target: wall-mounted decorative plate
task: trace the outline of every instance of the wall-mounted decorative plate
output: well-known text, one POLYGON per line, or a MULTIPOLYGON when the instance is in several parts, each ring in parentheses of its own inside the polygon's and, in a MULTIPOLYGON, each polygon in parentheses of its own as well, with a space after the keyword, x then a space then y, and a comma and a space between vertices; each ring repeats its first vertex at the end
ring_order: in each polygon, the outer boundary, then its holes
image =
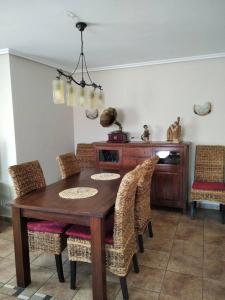
POLYGON ((205 104, 199 105, 195 104, 193 109, 195 114, 199 115, 200 116, 204 116, 210 113, 212 108, 212 106, 210 102, 206 102, 205 104))
POLYGON ((98 109, 86 109, 85 112, 87 118, 92 119, 96 119, 97 118, 99 113, 98 114, 98 109))

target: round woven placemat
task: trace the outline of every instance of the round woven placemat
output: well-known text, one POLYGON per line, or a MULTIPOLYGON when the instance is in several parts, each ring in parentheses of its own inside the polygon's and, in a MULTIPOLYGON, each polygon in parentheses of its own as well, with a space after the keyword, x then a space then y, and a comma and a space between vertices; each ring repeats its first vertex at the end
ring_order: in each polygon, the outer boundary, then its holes
POLYGON ((72 188, 64 190, 59 193, 59 195, 61 198, 72 199, 78 199, 91 197, 97 194, 98 192, 98 190, 94 188, 86 187, 79 187, 75 188, 72 188))
POLYGON ((120 178, 120 174, 114 173, 100 173, 92 175, 91 174, 91 178, 94 180, 112 180, 120 178))

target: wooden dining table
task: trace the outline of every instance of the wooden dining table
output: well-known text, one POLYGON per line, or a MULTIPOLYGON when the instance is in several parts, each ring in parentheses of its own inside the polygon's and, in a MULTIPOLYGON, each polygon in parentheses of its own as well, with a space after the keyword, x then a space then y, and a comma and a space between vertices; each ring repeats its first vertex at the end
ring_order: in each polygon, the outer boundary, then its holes
POLYGON ((106 286, 105 243, 104 242, 105 230, 104 226, 106 217, 113 211, 117 193, 122 177, 125 172, 120 171, 116 172, 122 176, 118 179, 104 181, 91 179, 91 175, 103 172, 103 170, 91 168, 83 170, 79 173, 68 178, 49 185, 45 188, 32 192, 22 197, 17 197, 12 205, 13 228, 14 236, 15 257, 17 285, 23 288, 27 287, 31 282, 28 239, 27 226, 27 222, 29 218, 44 220, 57 221, 70 224, 77 224, 90 226, 91 232, 92 271, 92 283, 93 299, 98 300, 107 299, 106 286), (92 187, 97 189, 98 193, 94 196, 81 199, 64 199, 59 196, 60 191, 74 187, 92 187))

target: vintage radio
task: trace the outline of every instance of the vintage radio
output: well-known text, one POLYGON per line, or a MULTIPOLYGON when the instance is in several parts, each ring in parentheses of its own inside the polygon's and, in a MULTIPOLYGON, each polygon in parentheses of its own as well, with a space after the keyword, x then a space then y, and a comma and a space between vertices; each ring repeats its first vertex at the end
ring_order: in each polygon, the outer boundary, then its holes
POLYGON ((106 142, 115 143, 125 143, 129 142, 128 135, 128 133, 127 132, 119 131, 114 131, 108 134, 108 141, 106 142))

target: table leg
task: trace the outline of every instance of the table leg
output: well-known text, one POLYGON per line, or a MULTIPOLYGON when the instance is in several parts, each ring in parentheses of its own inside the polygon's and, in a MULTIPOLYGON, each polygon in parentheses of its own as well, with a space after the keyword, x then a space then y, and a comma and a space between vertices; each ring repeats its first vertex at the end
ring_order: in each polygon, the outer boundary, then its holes
POLYGON ((92 263, 92 283, 93 299, 96 300, 107 300, 106 285, 106 267, 105 262, 106 258, 105 258, 104 229, 103 225, 104 223, 104 219, 98 218, 91 218, 90 226, 91 226, 91 241, 92 263))
POLYGON ((30 284, 31 282, 30 270, 29 251, 28 239, 26 219, 21 216, 21 210, 20 208, 12 207, 13 229, 14 239, 15 259, 16 269, 17 285, 20 287, 24 288, 30 284))

